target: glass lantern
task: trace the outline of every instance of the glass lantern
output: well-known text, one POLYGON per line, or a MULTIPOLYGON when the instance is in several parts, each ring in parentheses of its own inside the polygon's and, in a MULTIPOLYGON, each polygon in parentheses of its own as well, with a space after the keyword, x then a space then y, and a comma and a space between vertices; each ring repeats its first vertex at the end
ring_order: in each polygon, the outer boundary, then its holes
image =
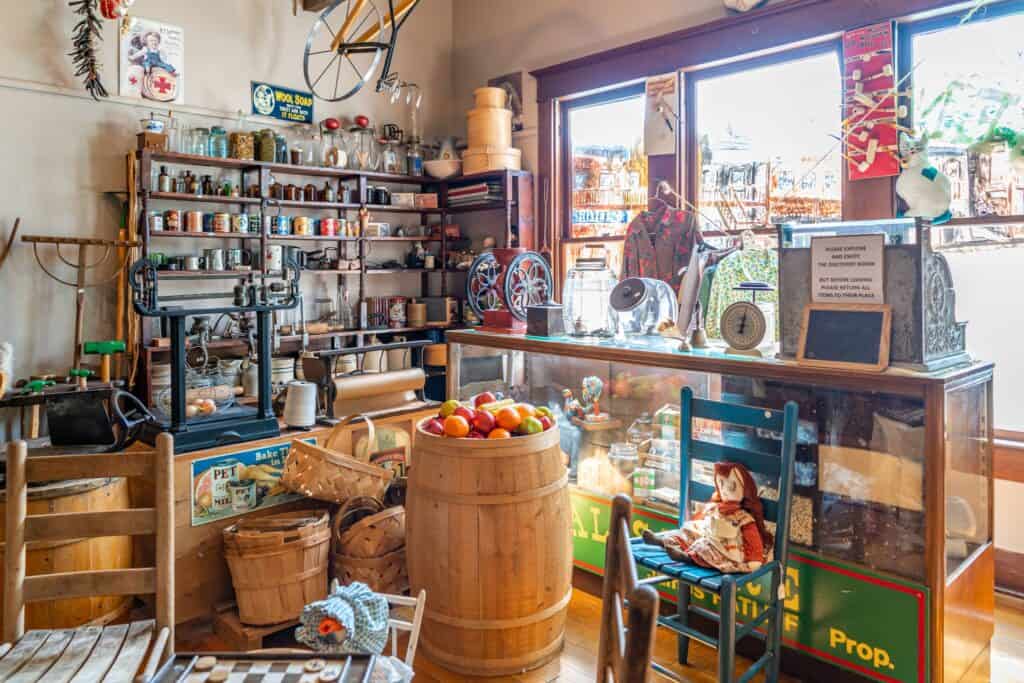
POLYGON ((606 258, 580 258, 567 274, 562 295, 563 309, 566 331, 570 336, 581 337, 609 337, 614 336, 617 326, 616 314, 610 303, 611 292, 617 284, 617 278, 608 266, 606 258))

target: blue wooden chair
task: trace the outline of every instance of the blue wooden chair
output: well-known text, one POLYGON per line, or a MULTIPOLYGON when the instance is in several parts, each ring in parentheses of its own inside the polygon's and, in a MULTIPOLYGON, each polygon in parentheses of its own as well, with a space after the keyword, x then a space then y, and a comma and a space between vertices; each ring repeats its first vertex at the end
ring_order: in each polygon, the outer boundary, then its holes
MULTIPOLYGON (((691 500, 707 501, 714 492, 713 486, 691 481, 693 460, 743 463, 749 470, 778 481, 778 501, 762 499, 766 521, 776 522, 773 560, 749 574, 728 574, 671 559, 662 547, 645 544, 642 538, 630 539, 634 562, 657 573, 640 581, 644 586, 679 580, 677 615, 659 617, 659 624, 678 634, 678 662, 685 665, 691 638, 718 649, 718 681, 726 683, 732 682, 736 641, 750 634, 766 640, 765 653, 737 681, 746 683, 763 669, 769 682, 778 681, 781 649, 785 569, 788 547, 789 513, 798 422, 797 404, 788 402, 782 412, 694 398, 691 388, 683 388, 681 400, 681 462, 680 521, 687 519, 691 500), (691 585, 716 594, 720 597, 718 614, 712 618, 719 623, 718 639, 711 637, 688 625, 691 585), (767 576, 771 577, 770 592, 763 610, 756 618, 738 627, 735 616, 737 591, 767 576), (692 427, 694 418, 722 422, 722 444, 693 438, 692 427), (757 428, 782 434, 781 443, 749 434, 757 428), (749 428, 745 435, 730 434, 729 425, 749 428)), ((656 671, 676 680, 684 680, 661 665, 651 662, 656 671)))

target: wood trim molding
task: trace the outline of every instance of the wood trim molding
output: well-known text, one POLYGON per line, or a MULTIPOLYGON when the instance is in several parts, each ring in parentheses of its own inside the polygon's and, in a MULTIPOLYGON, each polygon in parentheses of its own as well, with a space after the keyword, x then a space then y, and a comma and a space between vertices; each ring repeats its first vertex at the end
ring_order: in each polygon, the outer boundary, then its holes
POLYGON ((993 454, 993 463, 994 479, 1024 483, 1024 442, 1013 441, 997 438, 994 443, 993 454))
POLYGON ((1019 595, 1024 595, 1024 554, 996 547, 995 552, 995 574, 997 589, 1019 595))
POLYGON ((969 6, 964 0, 785 0, 745 14, 729 16, 713 21, 530 72, 538 81, 538 101, 543 101, 599 89, 681 69, 687 69, 834 35, 846 30, 892 19, 969 6))

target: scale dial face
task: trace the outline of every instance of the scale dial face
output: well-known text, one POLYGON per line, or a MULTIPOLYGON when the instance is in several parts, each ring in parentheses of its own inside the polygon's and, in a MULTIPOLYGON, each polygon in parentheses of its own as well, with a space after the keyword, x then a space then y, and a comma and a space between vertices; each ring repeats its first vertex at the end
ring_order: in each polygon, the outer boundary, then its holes
POLYGON ((758 306, 750 302, 737 302, 728 307, 723 314, 720 323, 721 334, 732 349, 747 351, 760 346, 764 339, 767 329, 767 322, 764 314, 758 306))

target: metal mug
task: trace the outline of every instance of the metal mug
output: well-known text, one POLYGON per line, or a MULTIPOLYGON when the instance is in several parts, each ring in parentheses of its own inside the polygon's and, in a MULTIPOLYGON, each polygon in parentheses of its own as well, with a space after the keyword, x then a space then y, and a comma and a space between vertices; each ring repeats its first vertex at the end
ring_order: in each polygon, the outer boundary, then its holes
POLYGON ((202 267, 202 258, 198 256, 191 255, 183 257, 183 269, 187 271, 199 271, 202 267))
POLYGON ((289 261, 293 262, 301 269, 305 269, 307 265, 306 257, 306 253, 296 246, 287 246, 285 249, 285 255, 289 261))
POLYGON ((225 271, 225 257, 223 248, 209 248, 204 250, 204 261, 206 269, 212 271, 225 271))
POLYGON ((283 268, 283 247, 280 245, 267 245, 264 255, 264 265, 267 271, 281 271, 283 268))
POLYGON ((244 266, 252 266, 252 254, 247 250, 240 248, 230 248, 225 250, 225 265, 228 270, 236 270, 240 269, 244 266))

